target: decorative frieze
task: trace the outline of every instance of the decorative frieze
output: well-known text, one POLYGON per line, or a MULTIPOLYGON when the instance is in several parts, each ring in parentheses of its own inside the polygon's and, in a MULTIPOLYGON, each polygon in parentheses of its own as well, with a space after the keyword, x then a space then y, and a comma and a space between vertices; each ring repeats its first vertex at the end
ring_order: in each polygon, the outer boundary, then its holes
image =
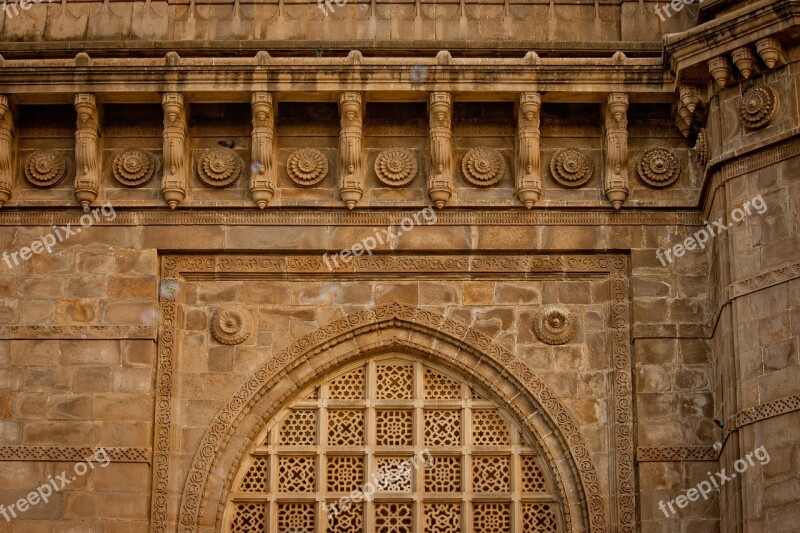
POLYGON ((638 173, 639 177, 644 184, 654 188, 665 188, 675 183, 679 178, 681 174, 681 166, 677 157, 672 151, 665 148, 653 148, 646 151, 642 156, 637 166, 638 173))
POLYGON ((452 137, 452 99, 449 92, 433 92, 430 96, 429 114, 430 112, 429 125, 431 152, 431 165, 428 189, 428 193, 436 208, 442 209, 452 196, 454 189, 452 169, 452 149, 451 145, 452 137))
POLYGON ((56 186, 63 180, 66 175, 66 160, 61 152, 54 150, 37 150, 27 156, 24 166, 24 175, 27 181, 34 186, 40 188, 47 188, 56 186))
POLYGON ((340 115, 340 166, 341 177, 340 184, 340 197, 345 203, 348 209, 352 209, 362 197, 364 185, 362 145, 363 127, 363 110, 361 92, 345 92, 340 95, 339 107, 340 115))
POLYGON ((462 171, 465 179, 472 184, 479 187, 488 187, 493 185, 500 181, 505 173, 506 166, 504 159, 499 150, 486 148, 471 148, 462 159, 462 171))
POLYGON ((392 187, 401 187, 408 184, 416 177, 418 169, 418 164, 415 155, 411 150, 403 148, 382 150, 377 156, 374 164, 374 168, 377 178, 383 183, 392 187))
POLYGON ((115 156, 112 162, 112 174, 119 183, 127 187, 138 187, 143 185, 150 181, 155 174, 156 164, 155 157, 146 151, 134 148, 129 148, 115 156))
POLYGON ((593 172, 592 162, 579 150, 572 148, 565 148, 556 152, 551 159, 550 164, 550 171, 554 180, 564 187, 573 188, 579 187, 587 183, 592 178, 593 172))
POLYGON ((520 93, 518 114, 516 184, 518 198, 528 210, 540 199, 542 187, 541 177, 540 124, 541 97, 538 92, 520 93))
POLYGON ((76 94, 74 104, 77 114, 77 127, 75 135, 75 161, 76 165, 75 182, 75 195, 85 210, 91 205, 97 197, 99 189, 98 154, 99 124, 99 118, 95 96, 91 94, 76 94))
POLYGON ((13 148, 14 126, 8 97, 4 95, 0 95, 0 208, 11 199, 13 187, 13 148))
POLYGON ((254 92, 251 97, 252 120, 251 153, 251 170, 249 190, 251 196, 260 209, 264 209, 274 197, 276 181, 276 170, 273 145, 275 120, 272 94, 265 92, 254 92))
POLYGON ((757 129, 766 126, 773 118, 777 110, 778 104, 778 97, 775 91, 769 86, 753 86, 746 90, 742 95, 739 104, 740 117, 745 126, 752 129, 757 129))
POLYGON ((604 193, 615 209, 619 209, 628 197, 629 191, 629 183, 627 166, 628 160, 628 140, 627 123, 628 95, 624 93, 610 93, 608 97, 605 113, 606 154, 604 184, 604 193))
POLYGON ((164 169, 161 192, 171 209, 175 208, 186 197, 187 179, 185 164, 185 140, 187 125, 187 120, 183 94, 173 92, 164 94, 162 100, 162 107, 164 114, 163 147, 163 157, 164 169))
POLYGON ((198 178, 209 187, 218 188, 222 188, 230 186, 240 177, 242 169, 242 163, 241 159, 235 151, 230 148, 219 146, 205 151, 198 157, 197 168, 198 178))
POLYGON ((319 183, 327 176, 329 167, 327 157, 319 149, 307 147, 296 150, 288 157, 286 165, 288 175, 292 181, 301 186, 306 187, 310 187, 319 183))

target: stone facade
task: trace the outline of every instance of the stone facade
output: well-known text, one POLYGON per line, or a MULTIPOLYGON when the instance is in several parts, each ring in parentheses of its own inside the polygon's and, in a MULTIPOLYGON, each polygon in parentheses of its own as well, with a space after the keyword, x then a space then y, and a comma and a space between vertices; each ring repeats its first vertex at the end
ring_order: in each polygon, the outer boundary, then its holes
POLYGON ((519 2, 177 3, 150 2, 7 4, 0 32, 0 530, 15 532, 261 532, 384 531, 791 532, 800 518, 800 320, 800 249, 795 231, 800 207, 800 55, 796 0, 684 4, 665 18, 651 1, 519 2), (350 492, 380 477, 374 499, 350 492))

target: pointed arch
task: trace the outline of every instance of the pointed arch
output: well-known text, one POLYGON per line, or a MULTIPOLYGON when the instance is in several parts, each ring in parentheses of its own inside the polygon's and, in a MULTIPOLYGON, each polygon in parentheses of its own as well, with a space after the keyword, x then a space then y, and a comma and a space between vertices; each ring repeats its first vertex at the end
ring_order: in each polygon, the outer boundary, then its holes
POLYGON ((570 531, 607 532, 607 522, 596 471, 585 442, 566 409, 541 380, 510 352, 492 342, 490 338, 459 322, 431 312, 393 302, 389 304, 342 317, 310 333, 268 360, 245 381, 214 418, 195 455, 183 489, 179 517, 179 530, 183 533, 194 533, 202 527, 211 529, 219 525, 232 478, 253 438, 288 401, 321 377, 350 362, 384 352, 399 349, 423 355, 479 384, 519 421, 529 436, 536 440, 551 466, 570 531), (213 512, 205 507, 212 501, 217 505, 213 512))

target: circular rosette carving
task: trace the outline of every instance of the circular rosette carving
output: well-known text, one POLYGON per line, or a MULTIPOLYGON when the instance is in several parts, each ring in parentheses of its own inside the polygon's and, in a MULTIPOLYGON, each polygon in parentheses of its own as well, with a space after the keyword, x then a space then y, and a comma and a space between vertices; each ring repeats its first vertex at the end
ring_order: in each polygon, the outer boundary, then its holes
POLYGON ((777 109, 778 103, 777 95, 771 87, 766 86, 762 87, 755 86, 748 89, 742 94, 739 107, 741 119, 745 126, 752 128, 760 128, 766 126, 773 118, 777 109))
POLYGON ((462 169, 465 179, 474 185, 481 187, 487 187, 495 184, 502 178, 505 172, 505 161, 499 151, 494 149, 478 148, 474 148, 469 150, 462 160, 462 169))
POLYGON ((381 182, 387 185, 395 187, 403 186, 411 182, 416 176, 418 168, 417 160, 412 152, 407 149, 402 148, 398 149, 390 149, 380 152, 376 158, 374 167, 376 175, 381 182))
POLYGON ((61 153, 53 150, 39 150, 30 154, 27 158, 24 165, 24 174, 27 181, 37 187, 45 188, 55 186, 63 180, 66 174, 66 161, 61 153))
POLYGON ((545 343, 553 345, 557 345, 566 344, 575 337, 577 330, 577 319, 574 313, 564 307, 558 306, 546 306, 537 312, 533 324, 533 328, 538 338, 545 343))
POLYGON ((558 151, 554 154, 550 162, 550 169, 552 177, 562 186, 572 188, 579 187, 585 184, 592 178, 593 172, 593 167, 591 162, 581 151, 571 148, 566 148, 558 151))
POLYGON ((116 155, 112 162, 112 173, 115 179, 124 186, 131 187, 138 187, 148 182, 155 175, 155 158, 147 152, 142 150, 130 148, 116 155))
POLYGON ((211 324, 211 332, 213 337, 222 344, 231 345, 239 344, 245 341, 251 334, 253 324, 251 316, 247 311, 238 309, 216 309, 212 317, 211 324))
POLYGON ((669 186, 676 182, 681 174, 681 166, 676 155, 671 150, 660 148, 654 148, 646 151, 643 155, 637 167, 638 174, 642 182, 653 188, 664 188, 669 186))
POLYGON ((242 161, 233 149, 222 147, 216 147, 205 151, 199 158, 197 165, 198 175, 201 180, 207 185, 211 187, 220 188, 229 186, 235 182, 241 174, 242 168, 242 161))
POLYGON ((286 163, 288 175, 296 184, 307 187, 315 185, 322 181, 327 175, 328 171, 328 161, 326 157, 320 150, 313 148, 303 148, 293 152, 288 158, 286 163))

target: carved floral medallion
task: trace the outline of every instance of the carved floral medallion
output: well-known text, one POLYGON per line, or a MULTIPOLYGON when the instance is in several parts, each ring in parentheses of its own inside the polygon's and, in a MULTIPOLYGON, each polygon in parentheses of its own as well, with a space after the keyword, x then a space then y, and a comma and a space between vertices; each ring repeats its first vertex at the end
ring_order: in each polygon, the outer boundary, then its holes
POLYGON ((251 315, 245 310, 241 309, 216 309, 211 320, 211 333, 214 338, 222 344, 229 345, 235 345, 244 342, 250 335, 252 331, 253 323, 251 315))
POLYGON ((328 171, 328 161, 326 157, 320 150, 313 148, 302 148, 295 151, 288 157, 286 165, 288 176, 298 185, 307 187, 315 185, 322 181, 327 175, 328 171))
POLYGON ((502 178, 505 173, 505 162, 500 152, 496 149, 478 148, 474 148, 469 150, 462 160, 462 169, 465 179, 476 186, 483 187, 488 187, 497 183, 502 178))
POLYGON ((643 183, 654 188, 663 188, 668 187, 676 182, 681 174, 681 166, 676 155, 670 150, 663 148, 653 148, 646 151, 641 158, 637 167, 639 177, 643 183))
POLYGON ((199 178, 208 186, 218 188, 227 187, 234 183, 241 175, 242 167, 242 161, 235 151, 229 148, 223 147, 216 147, 207 150, 198 158, 197 169, 199 178))
POLYGON ((565 344, 574 338, 577 332, 577 319, 574 313, 562 306, 546 306, 538 311, 534 319, 533 326, 534 331, 539 339, 546 344, 557 345, 565 344))
POLYGON ((761 87, 755 86, 748 89, 742 94, 739 105, 740 116, 743 123, 746 127, 755 129, 766 126, 773 118, 778 106, 778 100, 777 95, 771 87, 767 86, 761 87))
POLYGON ((376 175, 381 182, 392 187, 398 187, 403 186, 411 182, 416 176, 418 168, 417 160, 411 150, 403 148, 389 149, 381 151, 376 158, 374 166, 376 175))
POLYGON ((566 148, 558 151, 554 154, 550 162, 550 169, 552 177, 562 186, 572 188, 579 187, 585 184, 592 178, 593 172, 593 167, 591 161, 580 151, 573 148, 566 148))
POLYGON ((155 159, 151 154, 145 151, 133 148, 129 148, 115 156, 112 162, 112 173, 115 179, 124 186, 131 187, 137 187, 145 184, 154 176, 156 164, 155 159))
POLYGON ((37 150, 29 155, 26 160, 24 166, 24 174, 27 181, 37 187, 44 188, 53 187, 62 181, 66 174, 66 161, 61 153, 54 150, 37 150))

